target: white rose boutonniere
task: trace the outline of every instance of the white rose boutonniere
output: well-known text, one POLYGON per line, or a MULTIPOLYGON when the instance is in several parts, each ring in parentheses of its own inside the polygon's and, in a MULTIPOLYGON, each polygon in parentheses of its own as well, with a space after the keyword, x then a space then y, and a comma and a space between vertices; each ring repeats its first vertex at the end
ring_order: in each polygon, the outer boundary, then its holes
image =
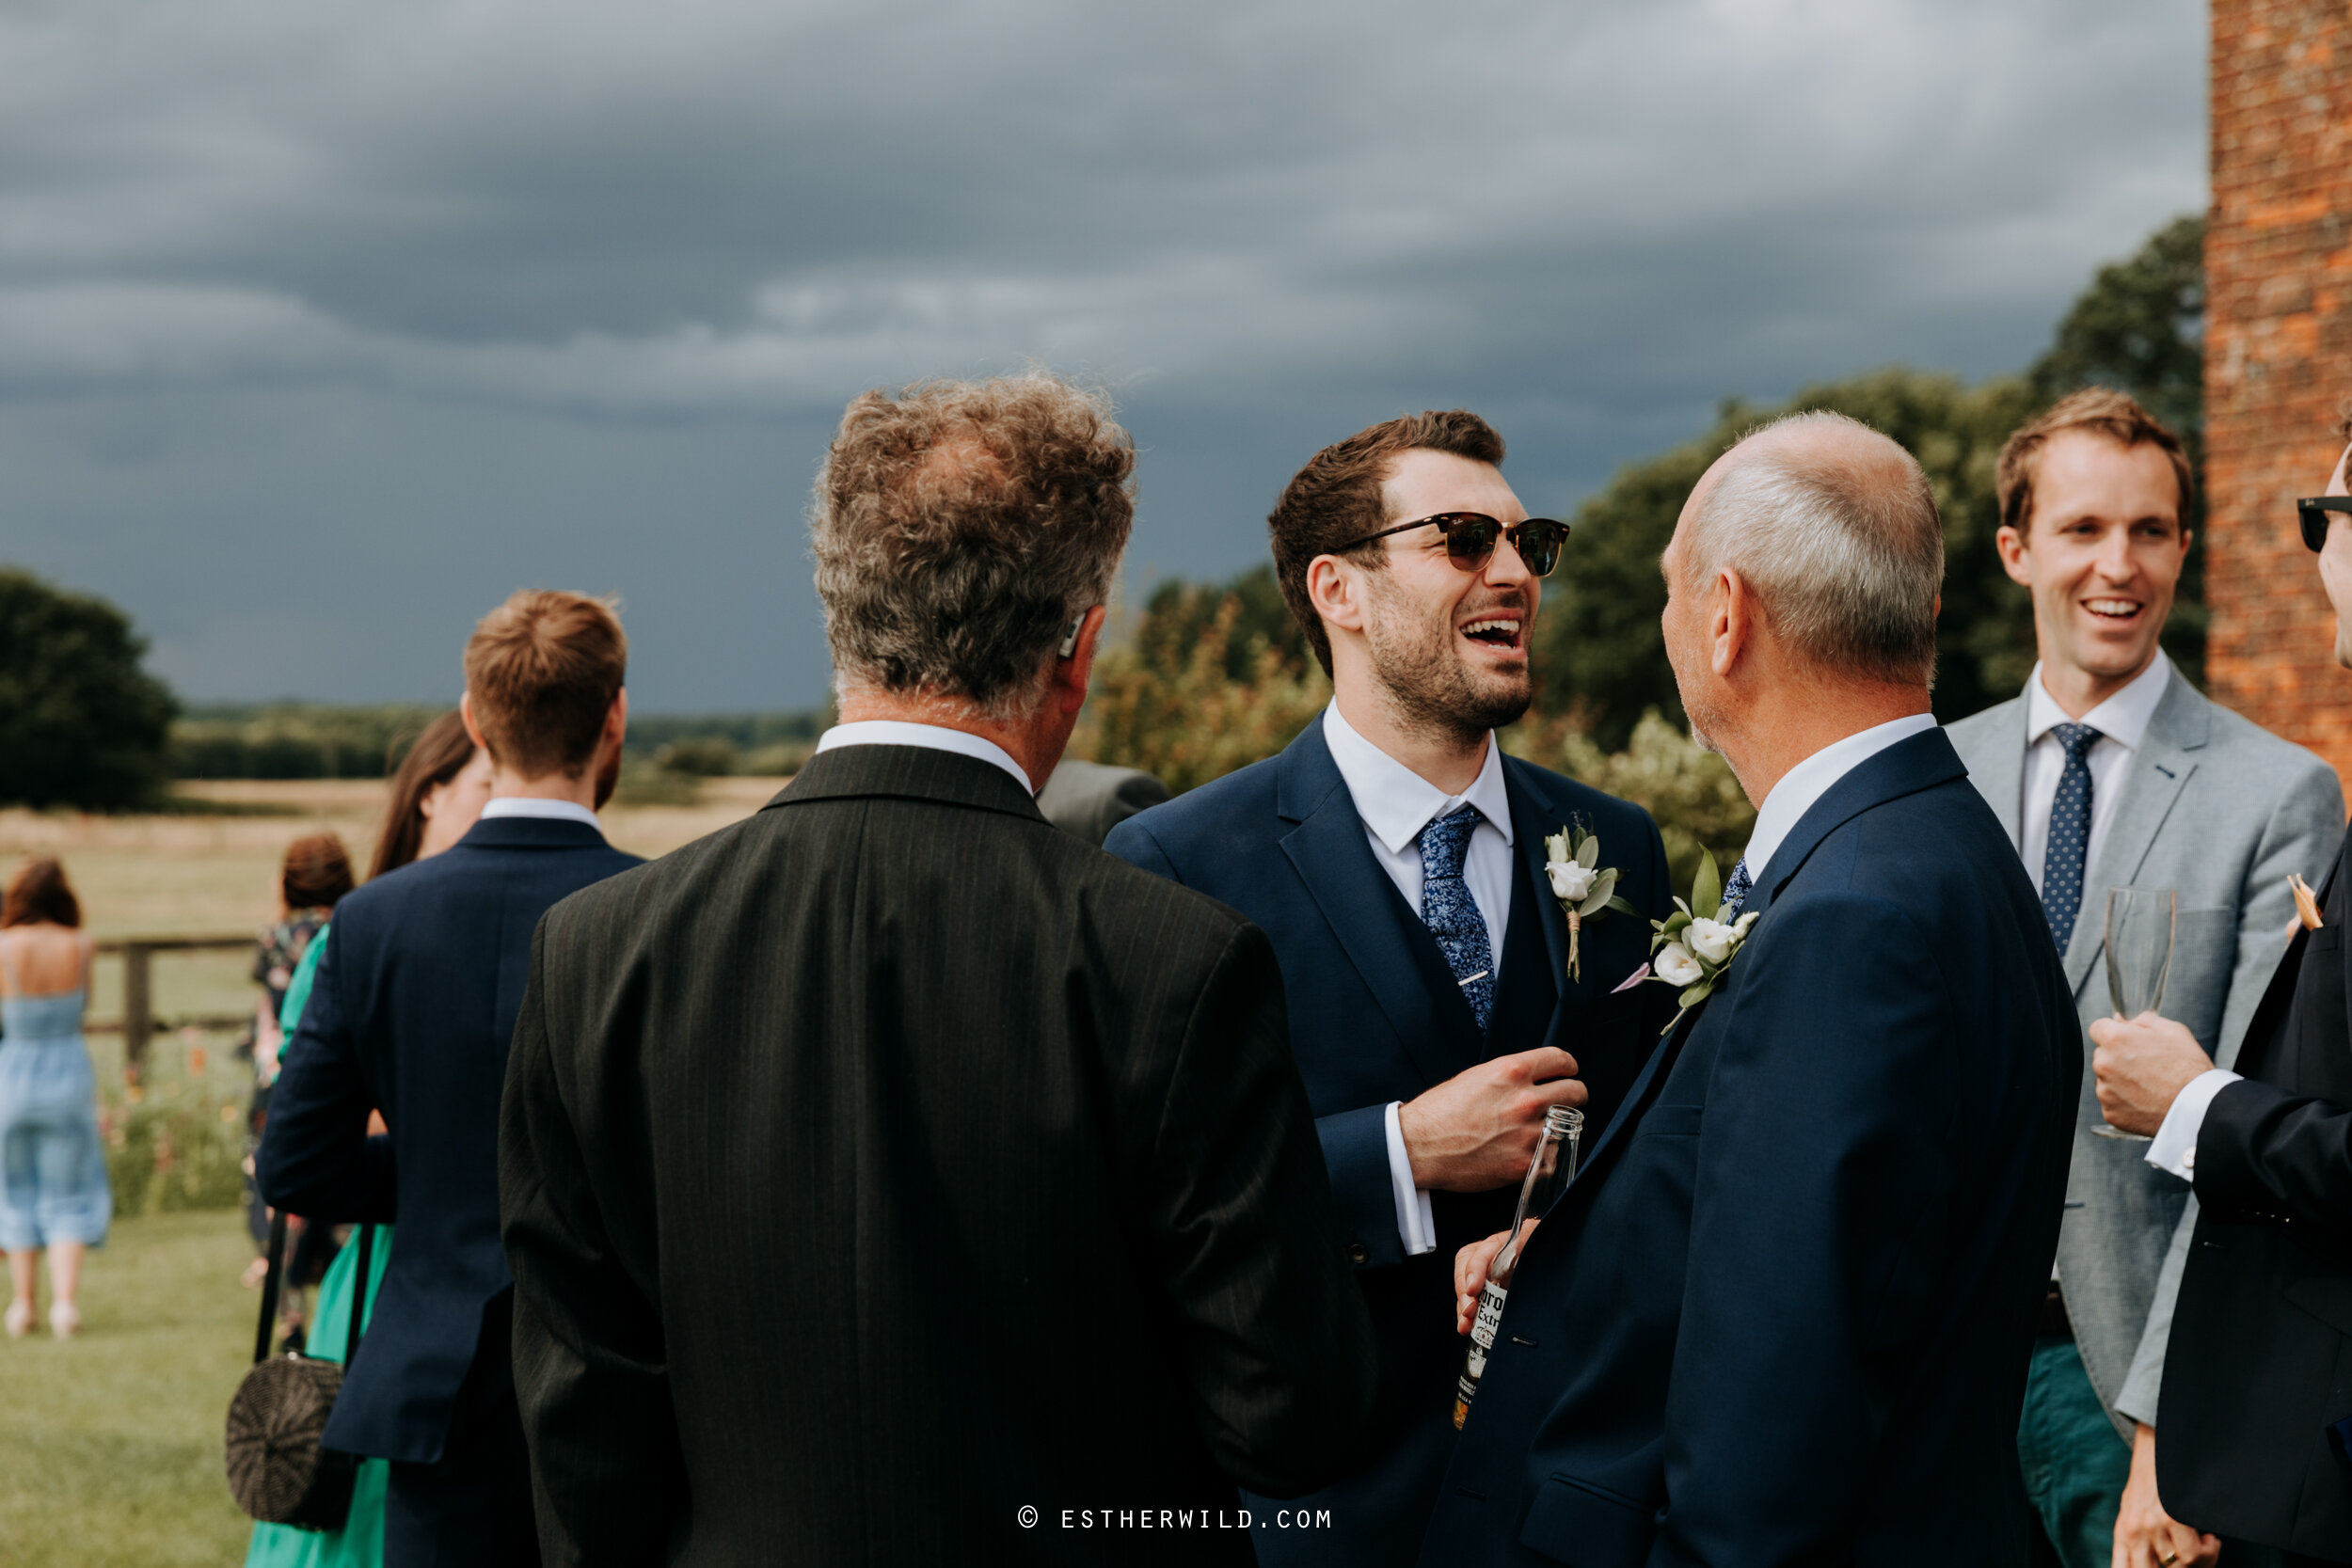
POLYGON ((1711 994, 1744 942, 1758 914, 1748 911, 1729 921, 1720 921, 1722 883, 1713 855, 1704 850, 1689 900, 1676 898, 1678 912, 1661 921, 1655 921, 1650 979, 1680 988, 1680 1009, 1664 1032, 1669 1034, 1690 1010, 1711 994))
POLYGON ((1620 870, 1600 865, 1600 847, 1596 835, 1583 830, 1579 822, 1545 838, 1548 881, 1566 918, 1570 941, 1565 974, 1572 983, 1581 979, 1580 938, 1582 923, 1613 909, 1629 914, 1637 912, 1628 901, 1614 895, 1620 870))

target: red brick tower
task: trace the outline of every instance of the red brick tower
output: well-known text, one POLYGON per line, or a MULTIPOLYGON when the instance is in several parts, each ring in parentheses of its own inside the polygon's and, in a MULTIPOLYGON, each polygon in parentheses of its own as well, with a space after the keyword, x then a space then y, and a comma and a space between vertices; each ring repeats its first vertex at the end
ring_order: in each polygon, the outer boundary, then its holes
POLYGON ((2207 673, 2212 695, 2260 723, 2323 754, 2352 785, 2352 679, 2330 657, 2332 613, 2295 528, 2292 499, 2320 491, 2337 451, 2337 406, 2352 395, 2352 8, 2343 0, 2213 0, 2211 72, 2212 208, 2205 248, 2208 597, 2212 611, 2207 673))

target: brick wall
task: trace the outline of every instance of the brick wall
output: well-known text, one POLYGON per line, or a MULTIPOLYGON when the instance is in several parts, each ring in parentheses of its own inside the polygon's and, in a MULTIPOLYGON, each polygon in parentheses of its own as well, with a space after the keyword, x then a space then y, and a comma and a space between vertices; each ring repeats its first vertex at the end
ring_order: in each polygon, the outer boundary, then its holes
POLYGON ((2208 516, 2209 686, 2215 698, 2329 759, 2352 788, 2352 677, 2331 658, 2333 618, 2309 555, 2296 537, 2291 499, 2321 491, 2337 452, 2336 406, 2352 394, 2352 8, 2343 0, 2213 0, 2211 69, 2212 208, 2207 239, 2206 395, 2208 516))

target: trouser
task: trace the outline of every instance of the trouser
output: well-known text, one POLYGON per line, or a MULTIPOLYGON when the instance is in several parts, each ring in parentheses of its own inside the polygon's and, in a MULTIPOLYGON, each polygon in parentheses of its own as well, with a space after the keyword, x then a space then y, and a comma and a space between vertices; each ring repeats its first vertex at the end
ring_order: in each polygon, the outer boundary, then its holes
POLYGON ((458 1400, 442 1458, 430 1465, 393 1463, 389 1467, 385 1513, 384 1563, 389 1568, 529 1568, 540 1562, 527 1452, 514 1386, 510 1353, 512 1311, 510 1291, 486 1307, 481 1340, 458 1400))
POLYGON ((2019 1435, 2020 1456, 2026 1492, 2056 1558, 2066 1568, 2110 1568, 2114 1529, 2123 1487, 2128 1479, 2131 1450, 2115 1430, 2087 1373, 2072 1334, 2044 1333, 2034 1343, 2019 1435))

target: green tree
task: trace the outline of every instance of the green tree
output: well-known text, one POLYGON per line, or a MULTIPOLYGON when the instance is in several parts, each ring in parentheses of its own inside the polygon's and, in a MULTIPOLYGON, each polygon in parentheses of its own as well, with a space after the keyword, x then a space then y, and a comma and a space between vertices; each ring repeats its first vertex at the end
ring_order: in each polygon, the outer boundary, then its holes
POLYGON ((2106 385, 2125 390, 2195 448, 2202 443, 2203 214, 2182 215, 2153 234, 2133 257, 2100 268, 2091 285, 2062 318, 2052 343, 2027 372, 2038 406, 2086 385, 2106 385))
POLYGON ((166 738, 177 704, 167 687, 139 667, 146 647, 121 611, 100 598, 63 592, 21 570, 0 568, 0 800, 41 806, 68 805, 95 810, 120 810, 151 803, 164 787, 166 738))

